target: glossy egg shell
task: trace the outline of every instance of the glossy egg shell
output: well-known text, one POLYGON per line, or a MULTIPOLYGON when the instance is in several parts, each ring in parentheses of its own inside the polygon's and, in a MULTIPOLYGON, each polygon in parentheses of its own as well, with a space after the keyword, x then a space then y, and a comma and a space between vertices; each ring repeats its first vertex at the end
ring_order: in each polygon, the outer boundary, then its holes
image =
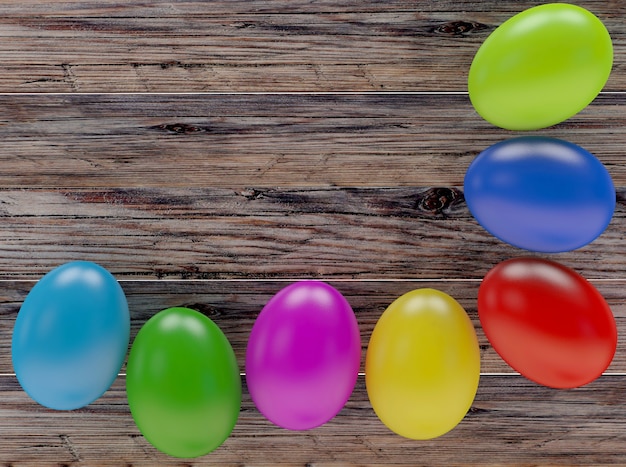
POLYGON ((53 409, 66 410, 76 409, 89 404, 101 396, 111 385, 119 373, 128 349, 130 330, 130 319, 127 301, 122 289, 113 276, 101 266, 90 262, 77 261, 65 264, 47 273, 31 290, 24 301, 18 314, 13 330, 12 349, 13 366, 19 382, 28 395, 40 404, 53 409))
POLYGON ((365 371, 367 392, 373 408, 379 418, 389 429, 402 436, 413 439, 431 439, 442 435, 454 428, 464 417, 470 408, 476 394, 480 377, 480 353, 476 334, 472 323, 465 311, 458 302, 444 292, 426 288, 411 291, 401 296, 388 307, 376 324, 371 336, 367 350, 365 371))
POLYGON ((492 346, 510 366, 526 377, 542 385, 557 388, 571 388, 585 385, 600 376, 610 364, 615 353, 617 344, 617 329, 610 307, 594 286, 573 270, 556 262, 538 258, 515 258, 498 264, 486 275, 480 286, 478 296, 478 313, 484 331, 492 346))
POLYGON ((158 449, 174 457, 193 458, 204 455, 216 449, 228 438, 238 419, 241 402, 241 379, 235 355, 229 341, 217 325, 207 317, 196 311, 186 308, 176 307, 161 311, 148 320, 141 328, 134 341, 128 358, 126 384, 129 405, 133 418, 144 437, 158 449))
POLYGON ((301 281, 283 288, 267 303, 257 318, 250 335, 246 357, 246 374, 248 387, 251 396, 258 409, 272 422, 284 428, 295 430, 307 430, 323 424, 332 418, 341 410, 351 394, 357 379, 360 364, 361 344, 358 324, 352 308, 340 292, 329 285, 318 281, 301 281))
POLYGON ((477 52, 470 67, 468 82, 469 97, 476 110, 484 119, 497 126, 511 130, 532 130, 547 127, 566 120, 586 107, 598 94, 607 82, 613 64, 613 48, 609 32, 598 18, 584 8, 564 3, 553 3, 533 7, 514 16, 499 26, 484 42, 477 52))
POLYGON ((593 155, 579 146, 559 139, 536 136, 524 136, 503 141, 492 146, 480 153, 468 168, 464 180, 464 194, 469 209, 478 222, 493 235, 510 244, 530 251, 554 253, 573 250, 589 243, 602 234, 610 222, 615 208, 616 198, 615 189, 610 175, 602 163, 593 155))

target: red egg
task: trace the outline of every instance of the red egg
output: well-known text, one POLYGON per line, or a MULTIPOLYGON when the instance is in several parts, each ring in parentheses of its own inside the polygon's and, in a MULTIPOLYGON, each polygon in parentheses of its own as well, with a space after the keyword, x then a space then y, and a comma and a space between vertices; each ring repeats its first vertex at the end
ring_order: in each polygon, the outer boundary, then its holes
POLYGON ((576 272, 556 262, 535 258, 518 258, 503 262, 494 267, 483 279, 478 295, 478 314, 485 334, 496 351, 510 366, 529 379, 546 386, 557 388, 573 388, 589 383, 601 375, 610 364, 615 353, 617 344, 617 332, 614 317, 606 301, 593 285, 576 272))

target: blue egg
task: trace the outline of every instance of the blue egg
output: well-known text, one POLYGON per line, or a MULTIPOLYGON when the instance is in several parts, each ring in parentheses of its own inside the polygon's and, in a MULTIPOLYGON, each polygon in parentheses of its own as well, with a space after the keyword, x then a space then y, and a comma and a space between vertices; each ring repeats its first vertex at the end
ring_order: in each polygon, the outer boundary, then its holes
POLYGON ((130 333, 130 316, 126 298, 120 285, 108 271, 95 263, 78 261, 64 264, 45 275, 29 292, 19 312, 14 326, 12 344, 12 356, 14 369, 21 386, 32 399, 44 406, 59 410, 73 410, 89 404, 101 396, 111 385, 120 371, 128 348, 130 333))
POLYGON ((574 250, 591 242, 605 230, 611 220, 616 204, 615 188, 607 170, 597 158, 584 149, 572 143, 557 139, 537 136, 523 136, 498 143, 481 152, 467 170, 464 182, 464 191, 467 204, 473 216, 486 230, 503 241, 520 248, 537 252, 554 253, 574 250))

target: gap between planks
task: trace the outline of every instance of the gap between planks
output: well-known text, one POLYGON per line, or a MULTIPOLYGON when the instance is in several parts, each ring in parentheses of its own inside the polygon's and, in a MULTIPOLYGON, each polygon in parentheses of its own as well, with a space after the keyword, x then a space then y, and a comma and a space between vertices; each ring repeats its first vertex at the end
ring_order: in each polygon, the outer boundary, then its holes
MULTIPOLYGON (((523 376, 519 373, 515 372, 481 372, 480 375, 482 377, 518 377, 523 376)), ((626 372, 606 372, 602 373, 600 377, 622 377, 626 376, 626 372)), ((0 377, 16 377, 16 373, 0 373, 0 377)), ((358 372, 358 377, 364 377, 366 373, 362 372, 358 372)), ((127 373, 120 373, 116 376, 121 377, 126 377, 127 373)), ((245 377, 247 373, 243 372, 240 372, 240 377, 245 377)))
MULTIPOLYGON (((0 92, 0 96, 54 96, 73 95, 88 96, 92 95, 105 96, 109 95, 116 96, 152 96, 156 95, 173 96, 191 96, 196 95, 203 96, 208 95, 217 96, 226 95, 230 96, 237 95, 321 95, 325 96, 336 95, 436 95, 469 95, 468 91, 462 91, 459 90, 455 91, 180 91, 156 92, 152 91, 138 92, 129 92, 125 91, 115 92, 20 92, 0 92)), ((601 91, 597 96, 625 95, 626 91, 601 91)))
MULTIPOLYGON (((315 276, 315 278, 307 279, 299 276, 291 278, 248 278, 230 279, 226 278, 222 279, 218 278, 196 279, 198 278, 185 279, 167 278, 161 279, 137 278, 121 278, 116 280, 121 283, 141 282, 168 283, 226 283, 265 282, 288 283, 296 282, 306 280, 311 280, 331 282, 354 283, 386 283, 396 282, 415 283, 440 282, 443 283, 478 283, 482 282, 482 278, 442 278, 438 277, 428 278, 364 278, 360 279, 327 277, 327 278, 315 276)), ((626 277, 621 278, 585 278, 588 282, 595 283, 617 283, 626 282, 626 277)), ((22 279, 0 278, 0 283, 34 283, 40 279, 22 279)))

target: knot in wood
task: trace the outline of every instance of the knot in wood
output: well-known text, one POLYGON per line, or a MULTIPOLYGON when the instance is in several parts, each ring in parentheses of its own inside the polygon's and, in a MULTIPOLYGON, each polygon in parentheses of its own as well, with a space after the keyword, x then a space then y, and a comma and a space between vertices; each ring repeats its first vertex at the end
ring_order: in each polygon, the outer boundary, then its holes
POLYGON ((455 204, 464 199, 463 193, 459 190, 455 188, 443 187, 433 187, 425 191, 419 195, 416 205, 416 208, 421 211, 433 215, 443 215, 455 204))
POLYGON ((484 24, 476 22, 460 21, 453 21, 445 23, 436 26, 433 30, 434 33, 441 34, 451 35, 455 36, 464 35, 476 31, 483 30, 488 28, 488 26, 484 24))
POLYGON ((174 124, 166 124, 156 126, 160 130, 166 131, 171 133, 182 134, 189 134, 199 132, 204 130, 196 126, 186 124, 182 123, 176 123, 174 124))
POLYGON ((240 192, 239 193, 239 194, 249 200, 255 200, 263 197, 265 191, 252 188, 247 188, 240 192))

